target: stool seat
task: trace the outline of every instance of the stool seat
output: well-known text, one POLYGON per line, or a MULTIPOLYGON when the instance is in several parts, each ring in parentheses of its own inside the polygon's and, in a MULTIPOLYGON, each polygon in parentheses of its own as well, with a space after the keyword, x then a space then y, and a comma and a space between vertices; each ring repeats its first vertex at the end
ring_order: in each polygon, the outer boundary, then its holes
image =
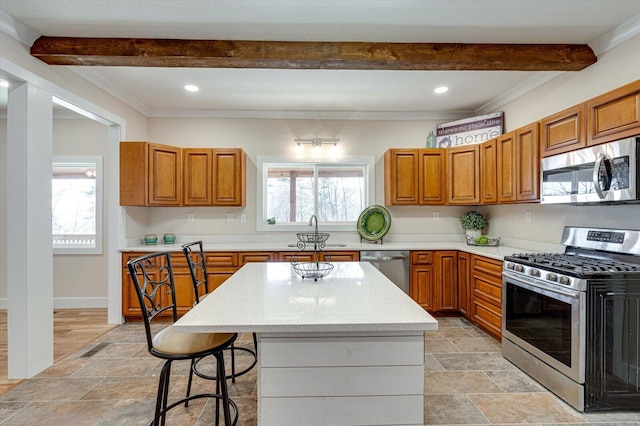
POLYGON ((236 334, 224 333, 184 333, 176 332, 171 325, 156 334, 152 339, 154 351, 158 354, 165 354, 175 356, 183 356, 187 358, 197 357, 204 353, 220 350, 224 347, 231 345, 236 338, 236 334))

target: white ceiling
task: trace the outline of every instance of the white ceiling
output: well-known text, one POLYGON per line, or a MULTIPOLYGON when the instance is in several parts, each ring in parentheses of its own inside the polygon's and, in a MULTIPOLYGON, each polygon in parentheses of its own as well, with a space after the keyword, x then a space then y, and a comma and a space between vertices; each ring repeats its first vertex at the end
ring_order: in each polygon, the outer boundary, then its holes
MULTIPOLYGON (((29 45, 38 36, 169 38, 301 41, 455 42, 470 43, 590 43, 597 55, 606 49, 620 32, 635 37, 640 16, 640 0, 274 0, 1 0, 0 9, 4 12, 2 29, 6 32, 7 25, 25 25, 32 30, 30 40, 20 37, 29 45)), ((460 118, 473 113, 497 109, 505 102, 556 76, 557 72, 399 71, 147 68, 123 67, 70 67, 82 76, 99 85, 148 116, 222 116, 360 118, 406 118, 423 119, 460 118), (451 89, 446 95, 434 95, 433 88, 447 84, 451 89), (182 88, 187 82, 201 87, 198 93, 187 93, 182 88)))

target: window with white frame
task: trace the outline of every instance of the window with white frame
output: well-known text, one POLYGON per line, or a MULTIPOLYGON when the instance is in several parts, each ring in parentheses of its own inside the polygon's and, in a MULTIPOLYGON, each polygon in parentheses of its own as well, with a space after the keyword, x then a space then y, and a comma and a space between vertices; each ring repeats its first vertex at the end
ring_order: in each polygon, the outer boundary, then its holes
POLYGON ((258 216, 257 225, 258 230, 281 230, 297 228, 308 225, 311 216, 315 214, 325 230, 354 230, 356 222, 361 212, 373 199, 373 157, 361 157, 343 160, 339 162, 306 162, 298 160, 289 161, 258 156, 258 187, 263 189, 258 191, 258 212, 262 212, 262 217, 258 216))
POLYGON ((53 247, 55 254, 102 254, 102 157, 97 156, 89 157, 54 157, 52 166, 52 225, 53 247))

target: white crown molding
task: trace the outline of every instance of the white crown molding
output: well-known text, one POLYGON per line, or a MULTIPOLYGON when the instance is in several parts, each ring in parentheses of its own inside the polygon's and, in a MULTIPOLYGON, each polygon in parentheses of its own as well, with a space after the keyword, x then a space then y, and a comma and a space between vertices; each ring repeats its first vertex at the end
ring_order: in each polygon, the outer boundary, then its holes
POLYGON ((136 98, 125 91, 91 67, 85 67, 69 66, 68 69, 74 72, 84 79, 93 84, 97 87, 107 92, 111 95, 147 117, 149 117, 151 113, 151 108, 136 98))
POLYGON ((588 44, 598 57, 612 49, 636 36, 640 35, 640 14, 624 22, 613 29, 591 41, 588 44))
POLYGON ((4 11, 0 9, 0 30, 9 36, 28 47, 32 46, 33 42, 40 37, 40 34, 4 11))
POLYGON ((474 111, 436 112, 412 111, 306 111, 246 110, 174 110, 162 109, 160 110, 152 110, 149 117, 156 118, 243 118, 266 119, 311 119, 334 120, 358 120, 362 121, 373 120, 414 121, 431 120, 454 120, 467 117, 474 111))

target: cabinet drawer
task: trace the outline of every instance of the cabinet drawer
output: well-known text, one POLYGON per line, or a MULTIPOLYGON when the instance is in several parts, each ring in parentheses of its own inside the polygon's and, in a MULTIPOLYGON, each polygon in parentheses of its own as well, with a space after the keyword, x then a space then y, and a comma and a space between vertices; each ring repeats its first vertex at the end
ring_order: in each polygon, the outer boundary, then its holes
POLYGON ((322 260, 327 261, 335 262, 354 261, 359 261, 359 252, 355 251, 328 251, 322 253, 322 260))
POLYGON ((305 262, 314 261, 318 260, 314 252, 278 252, 278 261, 283 262, 291 262, 292 258, 299 262, 305 262))
POLYGON ((480 298, 498 307, 501 307, 502 301, 502 292, 501 283, 497 283, 491 276, 479 273, 474 273, 472 283, 473 298, 480 298))
POLYGON ((490 304, 487 304, 480 300, 474 299, 472 310, 472 319, 484 330, 495 337, 499 339, 501 335, 502 319, 501 310, 490 304))
POLYGON ((212 267, 231 266, 238 266, 238 254, 230 252, 206 252, 205 255, 207 267, 212 266, 212 267))
POLYGON ((269 262, 274 261, 276 257, 276 253, 272 252, 238 252, 239 260, 239 265, 243 265, 247 263, 254 262, 269 262))
POLYGON ((412 264, 432 264, 432 253, 429 251, 412 251, 411 254, 411 260, 412 264))
POLYGON ((472 259, 472 270, 475 272, 480 272, 492 275, 498 278, 501 282, 502 270, 502 261, 475 255, 474 255, 472 259))

